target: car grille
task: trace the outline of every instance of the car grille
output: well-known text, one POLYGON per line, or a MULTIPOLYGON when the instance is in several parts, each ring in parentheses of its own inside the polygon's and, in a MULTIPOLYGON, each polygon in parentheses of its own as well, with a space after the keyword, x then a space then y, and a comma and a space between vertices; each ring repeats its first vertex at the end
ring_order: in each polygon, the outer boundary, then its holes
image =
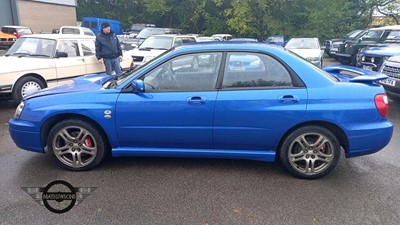
POLYGON ((0 38, 0 41, 14 41, 13 38, 7 38, 9 39, 5 38, 0 38))
MULTIPOLYGON (((374 57, 374 64, 376 65, 380 65, 382 62, 381 63, 382 59, 381 57, 374 57)), ((371 60, 372 57, 370 56, 365 56, 365 60, 362 62, 372 63, 371 60)))
POLYGON ((385 65, 382 71, 382 73, 394 78, 400 79, 400 68, 398 67, 394 67, 386 65, 385 65))
POLYGON ((134 63, 135 62, 142 62, 144 58, 145 57, 139 56, 133 56, 134 63))

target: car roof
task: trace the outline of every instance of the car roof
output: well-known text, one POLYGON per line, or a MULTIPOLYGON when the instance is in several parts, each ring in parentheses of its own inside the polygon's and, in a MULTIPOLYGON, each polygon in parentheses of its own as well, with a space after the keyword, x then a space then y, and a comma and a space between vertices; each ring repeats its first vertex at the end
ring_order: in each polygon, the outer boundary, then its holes
POLYGON ((31 34, 29 35, 25 35, 23 36, 24 38, 29 37, 43 38, 50 39, 95 39, 95 36, 84 35, 68 34, 31 34))
POLYGON ((371 30, 379 30, 394 29, 400 29, 400 25, 392 25, 390 26, 386 26, 374 28, 369 29, 371 30))

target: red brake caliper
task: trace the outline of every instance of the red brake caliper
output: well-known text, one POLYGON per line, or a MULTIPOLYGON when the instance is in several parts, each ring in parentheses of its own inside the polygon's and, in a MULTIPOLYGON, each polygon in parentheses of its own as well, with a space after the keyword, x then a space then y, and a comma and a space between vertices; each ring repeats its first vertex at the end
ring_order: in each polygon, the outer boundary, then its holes
POLYGON ((84 141, 86 146, 89 147, 93 147, 93 143, 91 138, 89 137, 91 136, 86 136, 84 141))
POLYGON ((320 152, 325 153, 326 148, 325 150, 325 144, 320 148, 320 152))

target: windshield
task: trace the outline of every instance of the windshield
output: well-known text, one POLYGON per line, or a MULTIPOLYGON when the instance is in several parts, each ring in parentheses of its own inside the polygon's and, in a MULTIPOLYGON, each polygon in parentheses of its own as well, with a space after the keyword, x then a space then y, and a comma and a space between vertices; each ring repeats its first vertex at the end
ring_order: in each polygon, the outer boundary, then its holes
POLYGON ((53 56, 56 43, 56 40, 50 39, 39 38, 27 37, 22 37, 18 39, 17 40, 8 51, 5 56, 15 55, 22 56, 40 56, 51 57, 53 56))
POLYGON ((268 42, 284 42, 284 41, 283 37, 270 37, 265 41, 268 42))
POLYGON ((123 84, 123 83, 129 79, 134 76, 141 71, 147 67, 152 65, 153 63, 157 61, 157 59, 163 56, 173 50, 173 48, 172 48, 167 51, 166 51, 148 62, 145 64, 139 67, 139 68, 127 73, 125 73, 119 76, 116 82, 118 87, 119 86, 123 84))
POLYGON ((353 31, 347 34, 346 36, 350 38, 354 38, 362 32, 364 30, 355 30, 357 31, 353 31))
POLYGON ((139 49, 160 49, 165 50, 170 49, 173 45, 173 37, 155 36, 153 36, 148 38, 140 45, 139 49))
POLYGON ((19 34, 23 35, 28 34, 32 34, 32 31, 30 29, 26 28, 20 28, 18 29, 17 29, 19 34))
POLYGON ((289 49, 320 49, 318 41, 316 39, 304 38, 300 38, 298 39, 292 39, 287 43, 285 47, 289 49))

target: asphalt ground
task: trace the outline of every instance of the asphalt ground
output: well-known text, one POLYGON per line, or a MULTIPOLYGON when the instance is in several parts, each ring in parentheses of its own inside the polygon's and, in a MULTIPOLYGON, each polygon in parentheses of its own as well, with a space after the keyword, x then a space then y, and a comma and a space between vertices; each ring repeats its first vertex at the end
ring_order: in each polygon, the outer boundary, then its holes
POLYGON ((400 135, 398 125, 400 121, 400 103, 390 101, 390 111, 389 116, 395 125, 393 138, 388 146, 379 152, 371 155, 348 159, 342 157, 334 171, 326 177, 316 180, 303 180, 294 178, 287 173, 279 163, 270 163, 242 160, 232 160, 169 158, 140 158, 136 157, 112 158, 107 160, 94 170, 83 172, 72 172, 61 169, 49 156, 22 150, 15 146, 8 133, 8 120, 13 115, 15 106, 4 98, 0 100, 0 225, 33 224, 174 224, 197 224, 202 225, 225 224, 229 225, 240 224, 276 224, 294 225, 327 224, 334 225, 371 224, 398 225, 400 220, 400 197, 399 156, 400 135), (76 187, 96 187, 94 191, 79 204, 66 213, 58 214, 51 212, 37 202, 20 187, 44 187, 54 180, 64 180, 76 187))

